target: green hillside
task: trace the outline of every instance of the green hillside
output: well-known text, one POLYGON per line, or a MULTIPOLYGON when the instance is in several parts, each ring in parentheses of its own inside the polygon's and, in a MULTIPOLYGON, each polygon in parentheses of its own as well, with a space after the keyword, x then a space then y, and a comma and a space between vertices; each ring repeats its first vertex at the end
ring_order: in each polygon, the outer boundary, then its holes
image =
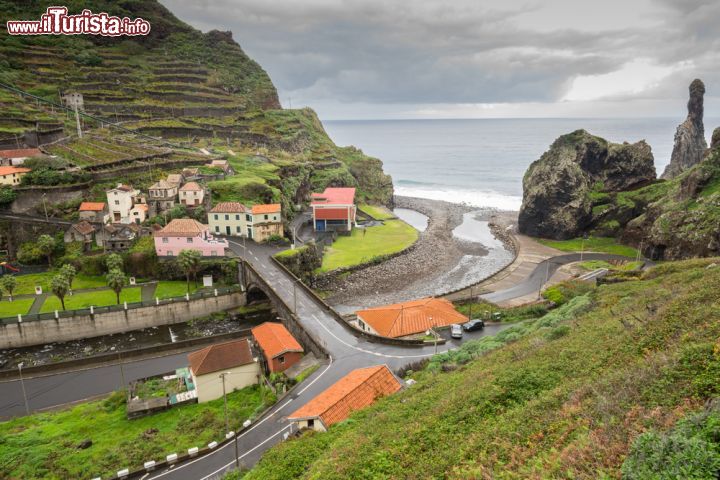
MULTIPOLYGON (((252 188, 244 190, 219 183, 216 200, 231 199, 252 202, 262 199, 282 202, 291 216, 291 205, 304 201, 310 191, 330 186, 358 186, 359 196, 373 202, 388 203, 392 194, 392 180, 382 172, 382 163, 351 147, 341 148, 333 144, 313 110, 282 110, 276 90, 266 72, 245 54, 229 32, 200 32, 185 24, 155 0, 93 1, 66 1, 70 14, 86 9, 134 18, 141 17, 151 22, 152 30, 147 37, 108 38, 88 36, 11 36, 4 33, 6 19, 37 19, 48 5, 45 1, 14 2, 0 0, 0 81, 58 104, 63 93, 81 92, 86 112, 157 139, 102 127, 102 123, 84 117, 85 137, 77 139, 73 115, 36 101, 24 99, 0 88, 0 144, 13 148, 29 132, 63 129, 69 139, 49 147, 48 152, 59 156, 68 163, 63 168, 75 166, 90 172, 117 172, 117 181, 133 179, 124 172, 139 165, 166 171, 178 171, 182 166, 201 165, 208 160, 193 156, 201 147, 215 156, 244 161, 262 155, 273 174, 257 180, 252 188)), ((256 172, 239 170, 238 174, 254 178, 256 172)))
POLYGON ((383 478, 434 479, 621 478, 714 478, 720 469, 720 410, 717 405, 704 407, 708 400, 720 396, 720 306, 717 293, 720 288, 718 258, 671 263, 654 268, 638 279, 599 287, 536 320, 525 321, 492 338, 465 343, 460 351, 436 356, 427 366, 411 375, 418 383, 320 434, 310 433, 272 448, 245 478, 266 480, 296 478, 310 479, 383 478))

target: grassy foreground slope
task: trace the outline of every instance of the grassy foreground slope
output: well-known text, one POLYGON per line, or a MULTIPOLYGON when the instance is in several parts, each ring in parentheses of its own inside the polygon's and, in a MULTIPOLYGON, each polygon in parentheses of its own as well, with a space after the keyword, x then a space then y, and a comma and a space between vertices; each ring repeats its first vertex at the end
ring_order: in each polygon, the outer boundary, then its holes
MULTIPOLYGON (((681 419, 700 411, 707 400, 720 395, 720 266, 710 266, 716 259, 669 263, 652 269, 639 280, 601 286, 539 319, 524 322, 499 334, 500 338, 467 343, 461 352, 437 356, 424 370, 411 374, 419 383, 396 395, 386 398, 324 434, 308 434, 271 449, 245 479, 448 478, 480 479, 517 478, 621 478, 621 468, 635 440, 645 431, 667 432, 681 419)), ((681 456, 686 477, 700 470, 681 456)))

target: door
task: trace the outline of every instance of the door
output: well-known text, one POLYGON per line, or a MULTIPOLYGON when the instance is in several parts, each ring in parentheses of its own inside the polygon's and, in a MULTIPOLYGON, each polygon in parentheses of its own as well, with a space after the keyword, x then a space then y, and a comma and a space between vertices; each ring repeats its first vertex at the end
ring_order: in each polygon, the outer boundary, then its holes
POLYGON ((226 233, 227 235, 231 235, 231 228, 230 226, 226 226, 226 233))
POLYGON ((251 239, 253 238, 253 232, 252 228, 248 228, 248 238, 251 239))
POLYGON ((321 231, 319 232, 325 231, 325 220, 317 220, 316 223, 316 231, 321 231))

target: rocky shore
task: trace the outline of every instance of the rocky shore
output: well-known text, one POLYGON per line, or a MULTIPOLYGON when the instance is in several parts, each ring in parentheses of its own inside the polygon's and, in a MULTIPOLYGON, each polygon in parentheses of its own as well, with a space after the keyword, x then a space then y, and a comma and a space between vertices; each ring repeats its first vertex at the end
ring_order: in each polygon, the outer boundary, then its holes
MULTIPOLYGON (((470 212, 479 212, 475 218, 490 221, 496 211, 447 202, 419 198, 395 196, 395 207, 416 210, 429 218, 427 229, 420 234, 418 241, 410 251, 380 264, 371 266, 337 279, 333 282, 328 301, 342 311, 350 311, 359 306, 367 307, 408 300, 473 283, 482 267, 478 267, 479 259, 489 258, 487 269, 499 270, 498 262, 511 263, 513 255, 508 249, 498 248, 502 252, 491 251, 480 243, 461 240, 453 236, 453 230, 463 223, 464 215, 470 212)), ((496 236, 508 246, 513 244, 504 227, 491 227, 496 236)))

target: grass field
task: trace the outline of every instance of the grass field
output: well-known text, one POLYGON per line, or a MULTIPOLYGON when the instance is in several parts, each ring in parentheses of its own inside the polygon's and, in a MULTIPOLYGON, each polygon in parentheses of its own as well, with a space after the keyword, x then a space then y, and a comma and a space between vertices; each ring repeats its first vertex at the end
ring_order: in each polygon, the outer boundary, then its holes
POLYGON ((545 245, 562 251, 571 252, 579 252, 582 250, 586 252, 599 252, 626 256, 634 258, 637 256, 637 251, 635 248, 623 245, 617 242, 616 239, 609 237, 591 237, 583 242, 583 238, 578 238, 567 240, 558 240, 536 239, 541 243, 545 245))
MULTIPOLYGON (((124 395, 118 392, 106 400, 89 402, 59 412, 41 413, 0 423, 0 436, 2 443, 0 450, 0 478, 41 478, 48 479, 113 478, 115 472, 123 468, 137 468, 150 459, 160 460, 170 453, 180 453, 191 447, 202 447, 211 441, 224 439, 223 398, 202 404, 192 404, 176 407, 164 412, 132 420, 126 419, 124 395), (78 450, 77 445, 87 439, 92 440, 92 447, 78 450)), ((276 400, 266 389, 263 394, 257 385, 227 394, 230 428, 236 431, 239 425, 276 400)))
POLYGON ((591 261, 586 261, 579 264, 583 269, 589 270, 594 270, 598 269, 603 268, 614 271, 630 271, 640 267, 644 263, 635 261, 623 263, 619 265, 612 264, 612 263, 600 260, 593 260, 591 261))
POLYGON ((387 208, 383 206, 379 206, 364 204, 359 206, 360 210, 366 213, 374 218, 378 220, 388 220, 396 218, 394 214, 387 209, 387 208))
MULTIPOLYGON (((22 275, 16 275, 17 285, 14 295, 29 294, 34 294, 36 285, 42 286, 44 292, 48 291, 51 280, 57 273, 57 271, 49 271, 41 273, 22 275)), ((82 274, 77 274, 73 282, 72 288, 75 290, 100 287, 106 286, 106 279, 102 276, 90 276, 82 274)))
MULTIPOLYGON (((97 307, 117 304, 115 292, 111 290, 101 290, 97 291, 77 293, 65 297, 65 304, 66 310, 70 310, 87 308, 91 305, 97 307)), ((122 290, 120 297, 120 303, 126 301, 129 303, 139 302, 141 299, 141 287, 129 287, 122 290)), ((47 298, 40 311, 42 313, 62 310, 61 301, 53 295, 47 298)))
POLYGON ((363 229, 357 228, 353 229, 351 236, 339 236, 332 246, 326 249, 319 272, 324 272, 371 262, 378 257, 399 252, 410 246, 417 240, 419 232, 405 222, 398 220, 390 220, 381 225, 363 229))
MULTIPOLYGON (((187 290, 187 285, 186 281, 160 281, 155 291, 154 296, 162 299, 185 296, 187 290)), ((190 286, 190 293, 195 292, 198 288, 196 284, 191 279, 190 286)))
POLYGON ((34 298, 16 299, 11 302, 4 298, 0 303, 0 317, 5 317, 14 316, 18 314, 26 314, 30 308, 34 301, 34 298))

